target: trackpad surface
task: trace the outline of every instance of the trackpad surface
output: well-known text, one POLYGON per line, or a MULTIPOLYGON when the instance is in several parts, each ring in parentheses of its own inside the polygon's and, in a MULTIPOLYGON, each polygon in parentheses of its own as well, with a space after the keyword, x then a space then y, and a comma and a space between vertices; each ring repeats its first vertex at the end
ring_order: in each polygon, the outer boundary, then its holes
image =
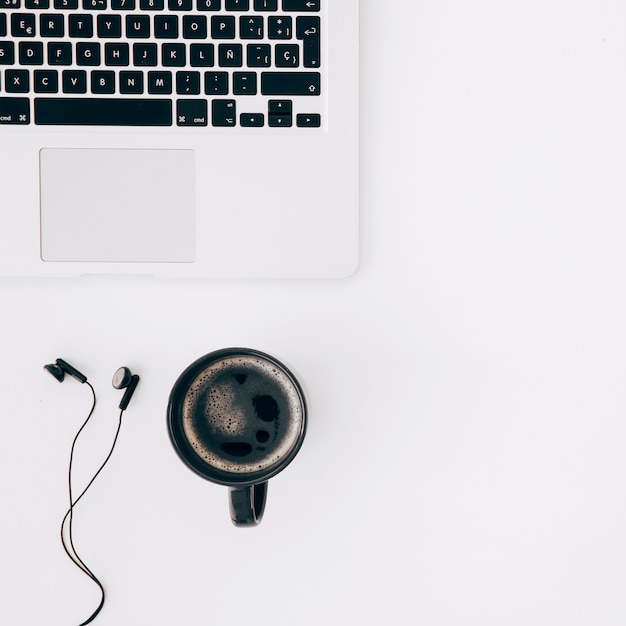
POLYGON ((41 256, 44 261, 108 262, 195 262, 195 153, 191 150, 80 149, 48 148, 40 150, 41 234, 41 256))

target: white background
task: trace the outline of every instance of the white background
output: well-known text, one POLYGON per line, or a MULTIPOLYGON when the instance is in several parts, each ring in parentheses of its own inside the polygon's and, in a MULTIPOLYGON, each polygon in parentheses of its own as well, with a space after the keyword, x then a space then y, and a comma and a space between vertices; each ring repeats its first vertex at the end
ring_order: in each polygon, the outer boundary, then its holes
POLYGON ((107 626, 198 624, 281 626, 360 623, 434 626, 619 625, 626 623, 626 269, 626 6, 616 1, 362 1, 362 266, 345 281, 160 281, 147 279, 7 280, 1 281, 0 370, 3 409, 0 424, 0 623, 15 626, 79 624, 98 602, 97 589, 66 560, 56 534, 66 505, 65 476, 69 445, 89 406, 89 390, 71 379, 60 385, 40 368, 60 356, 84 371, 99 392, 98 410, 77 454, 77 479, 87 476, 110 445, 120 394, 109 385, 114 370, 124 363, 142 376, 113 460, 76 512, 76 546, 105 584, 110 598, 96 624, 107 626), (209 351, 237 344, 268 351, 291 366, 306 386, 311 428, 295 462, 271 481, 266 516, 257 529, 234 529, 228 518, 226 489, 196 478, 176 457, 166 436, 165 409, 172 383, 190 362, 209 351))

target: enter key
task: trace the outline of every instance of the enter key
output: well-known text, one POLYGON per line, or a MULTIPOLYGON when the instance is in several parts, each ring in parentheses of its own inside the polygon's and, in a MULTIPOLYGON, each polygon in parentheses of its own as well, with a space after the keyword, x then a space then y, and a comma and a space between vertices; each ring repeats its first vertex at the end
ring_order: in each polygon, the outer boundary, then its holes
POLYGON ((321 61, 320 17, 316 16, 301 16, 296 19, 296 37, 303 41, 303 66, 309 68, 315 68, 320 67, 321 61))

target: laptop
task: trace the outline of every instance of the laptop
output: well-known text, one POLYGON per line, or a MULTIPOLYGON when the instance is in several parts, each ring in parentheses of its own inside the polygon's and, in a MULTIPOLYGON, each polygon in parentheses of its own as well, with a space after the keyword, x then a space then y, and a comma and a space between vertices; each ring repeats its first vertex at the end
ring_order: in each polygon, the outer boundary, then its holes
POLYGON ((265 278, 342 278, 354 272, 358 262, 358 134, 359 0, 0 0, 0 276, 74 276, 94 274, 145 274, 168 277, 265 278))

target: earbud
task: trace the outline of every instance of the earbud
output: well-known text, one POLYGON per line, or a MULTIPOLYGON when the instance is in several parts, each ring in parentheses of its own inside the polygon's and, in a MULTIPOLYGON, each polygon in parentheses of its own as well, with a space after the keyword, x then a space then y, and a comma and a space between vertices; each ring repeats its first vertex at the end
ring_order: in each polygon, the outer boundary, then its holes
POLYGON ((140 379, 138 375, 133 375, 128 367, 120 367, 115 373, 112 380, 113 387, 117 389, 126 389, 119 406, 122 411, 126 409, 135 390, 140 379))
POLYGON ((44 369, 48 371, 52 375, 60 382, 62 382, 66 373, 77 379, 79 382, 83 383, 87 382, 87 377, 68 363, 62 359, 57 359, 55 363, 53 364, 44 365, 44 369))

